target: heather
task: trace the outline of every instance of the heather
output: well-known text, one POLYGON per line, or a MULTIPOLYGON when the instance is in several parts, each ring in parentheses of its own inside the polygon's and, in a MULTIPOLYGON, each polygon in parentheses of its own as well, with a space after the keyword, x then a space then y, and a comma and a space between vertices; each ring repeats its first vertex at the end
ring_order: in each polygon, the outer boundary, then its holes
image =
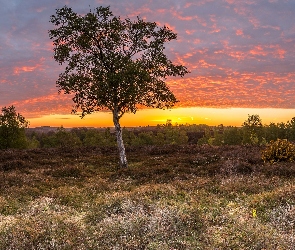
POLYGON ((113 146, 91 147, 28 149, 24 150, 12 149, 0 151, 0 249, 290 249, 294 248, 295 182, 294 178, 295 164, 291 162, 264 163, 260 154, 265 147, 256 145, 232 146, 192 145, 177 145, 131 146, 126 147, 130 167, 126 169, 118 169, 117 149, 113 146))

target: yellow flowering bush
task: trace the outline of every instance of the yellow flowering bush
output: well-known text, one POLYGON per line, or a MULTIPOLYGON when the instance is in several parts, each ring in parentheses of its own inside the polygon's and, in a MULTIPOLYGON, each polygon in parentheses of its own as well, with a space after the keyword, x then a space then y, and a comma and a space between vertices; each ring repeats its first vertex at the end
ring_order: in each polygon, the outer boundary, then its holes
POLYGON ((293 162, 295 159, 295 145, 287 140, 288 139, 278 139, 275 141, 271 141, 267 148, 266 149, 262 151, 262 158, 264 162, 268 162, 273 163, 283 161, 289 161, 293 162))

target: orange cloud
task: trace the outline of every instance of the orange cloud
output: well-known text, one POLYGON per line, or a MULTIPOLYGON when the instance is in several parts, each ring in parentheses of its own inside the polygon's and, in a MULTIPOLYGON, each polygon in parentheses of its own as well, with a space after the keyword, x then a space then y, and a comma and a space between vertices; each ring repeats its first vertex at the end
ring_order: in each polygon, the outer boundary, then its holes
POLYGON ((49 94, 45 96, 35 97, 37 98, 32 98, 21 101, 16 101, 11 104, 18 108, 16 109, 18 110, 26 116, 26 118, 35 117, 39 117, 43 115, 56 114, 70 114, 72 109, 73 102, 72 101, 72 95, 66 95, 55 93, 51 94, 49 94))
POLYGON ((214 64, 207 63, 206 61, 202 59, 203 60, 199 60, 198 65, 203 68, 216 67, 216 65, 214 64))
POLYGON ((43 63, 45 60, 45 58, 41 58, 40 61, 40 63, 38 63, 32 66, 26 66, 28 65, 15 67, 13 69, 13 73, 17 75, 24 72, 31 72, 37 70, 42 70, 43 63))
POLYGON ((14 68, 14 72, 15 74, 19 74, 21 72, 31 72, 35 70, 35 69, 39 67, 37 66, 30 67, 28 66, 25 66, 21 67, 16 67, 14 68))
POLYGON ((282 59, 285 57, 286 51, 283 49, 278 45, 272 45, 266 46, 258 45, 249 51, 249 53, 255 56, 257 55, 262 56, 272 55, 275 57, 281 58, 282 59))
POLYGON ((264 50, 262 46, 260 45, 255 46, 252 50, 249 51, 250 54, 255 55, 259 55, 266 56, 268 53, 265 51, 264 50))
POLYGON ((218 23, 216 19, 216 16, 214 15, 210 15, 210 20, 212 23, 211 29, 212 29, 210 33, 217 33, 221 31, 221 28, 218 27, 218 23))
POLYGON ((269 47, 275 50, 274 53, 274 55, 278 55, 278 57, 282 59, 285 58, 286 50, 282 49, 279 45, 272 45, 269 47))
POLYGON ((187 107, 217 107, 221 108, 238 107, 266 108, 270 107, 283 108, 291 108, 294 102, 293 97, 295 94, 295 88, 292 83, 295 76, 295 73, 281 74, 273 72, 255 73, 253 72, 243 73, 236 71, 227 71, 226 74, 220 75, 202 75, 169 81, 168 83, 171 89, 180 101, 176 106, 187 107), (290 88, 285 89, 286 84, 289 84, 290 88), (281 95, 283 91, 285 95, 281 95))

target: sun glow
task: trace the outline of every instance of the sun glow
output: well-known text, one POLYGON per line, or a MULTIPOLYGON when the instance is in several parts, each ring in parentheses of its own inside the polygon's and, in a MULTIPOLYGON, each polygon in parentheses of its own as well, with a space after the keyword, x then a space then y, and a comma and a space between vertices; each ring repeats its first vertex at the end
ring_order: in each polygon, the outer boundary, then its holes
MULTIPOLYGON (((295 117, 295 110, 289 109, 257 109, 235 108, 226 109, 208 108, 175 108, 170 110, 148 109, 139 110, 136 114, 126 114, 121 118, 121 127, 150 126, 155 126, 159 124, 165 124, 167 120, 171 120, 172 124, 206 124, 212 126, 216 126, 220 124, 227 126, 241 126, 243 122, 247 119, 248 114, 258 114, 262 120, 263 124, 285 122, 295 117)), ((89 115, 82 119, 77 115, 48 115, 36 118, 30 118, 30 127, 47 126, 81 127, 113 127, 112 118, 112 114, 109 112, 97 112, 97 113, 89 115)))

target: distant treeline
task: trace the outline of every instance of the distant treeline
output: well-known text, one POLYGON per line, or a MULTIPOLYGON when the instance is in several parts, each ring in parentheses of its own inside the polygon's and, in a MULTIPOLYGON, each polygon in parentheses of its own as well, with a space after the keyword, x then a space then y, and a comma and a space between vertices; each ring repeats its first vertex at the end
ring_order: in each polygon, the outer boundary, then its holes
MULTIPOLYGON (((286 123, 271 123, 268 125, 263 125, 259 115, 248 115, 248 119, 243 123, 241 127, 226 126, 220 125, 216 126, 200 125, 184 125, 172 124, 171 120, 167 120, 166 124, 150 127, 123 128, 123 138, 125 145, 130 146, 159 145, 178 144, 176 145, 191 144, 197 144, 199 145, 206 144, 218 146, 225 145, 265 145, 271 141, 279 139, 285 139, 295 142, 295 117, 286 123)), ((58 128, 54 131, 42 132, 32 129, 26 129, 28 122, 21 116, 16 114, 13 107, 9 109, 5 108, 6 113, 0 117, 2 119, 0 125, 0 149, 15 148, 44 148, 94 146, 107 147, 116 146, 116 138, 112 129, 108 128, 104 129, 84 128, 80 128, 66 129, 62 127, 58 128)))
MULTIPOLYGON (((197 144, 199 145, 206 144, 218 146, 225 145, 264 145, 273 140, 280 139, 287 139, 291 141, 295 141, 295 117, 286 123, 271 123, 268 125, 262 125, 261 118, 257 115, 249 115, 247 120, 243 123, 241 127, 226 126, 220 125, 216 126, 200 125, 174 125, 168 120, 166 124, 150 127, 123 128, 123 139, 125 144, 130 146, 159 145, 175 144, 179 145, 186 144, 197 144)), ((32 148, 69 147, 92 146, 100 146, 105 147, 112 146, 116 146, 116 139, 115 135, 110 128, 103 129, 75 128, 69 130, 62 127, 56 130, 45 133, 30 131, 26 132, 27 143, 26 148, 32 148)))

